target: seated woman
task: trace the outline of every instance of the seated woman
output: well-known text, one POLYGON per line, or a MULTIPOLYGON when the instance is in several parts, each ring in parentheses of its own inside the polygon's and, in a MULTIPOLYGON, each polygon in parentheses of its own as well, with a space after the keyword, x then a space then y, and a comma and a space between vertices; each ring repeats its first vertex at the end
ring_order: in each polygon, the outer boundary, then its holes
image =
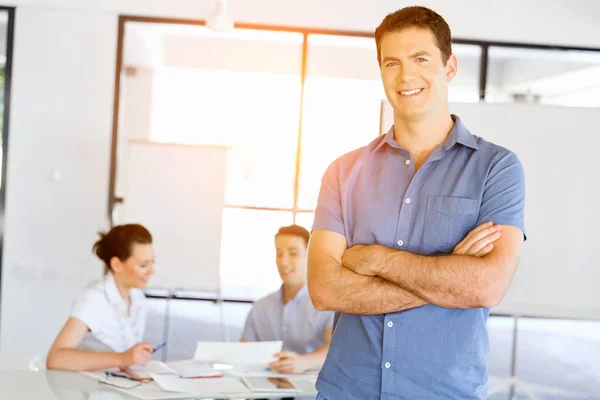
POLYGON ((107 233, 100 233, 100 239, 93 245, 93 251, 105 263, 105 274, 103 278, 90 284, 80 293, 75 302, 69 318, 55 340, 47 356, 47 368, 79 371, 143 365, 150 359, 153 349, 151 344, 141 342, 144 334, 147 310, 145 297, 141 289, 146 287, 149 277, 154 274, 154 253, 151 234, 143 226, 135 224, 115 226, 107 233))

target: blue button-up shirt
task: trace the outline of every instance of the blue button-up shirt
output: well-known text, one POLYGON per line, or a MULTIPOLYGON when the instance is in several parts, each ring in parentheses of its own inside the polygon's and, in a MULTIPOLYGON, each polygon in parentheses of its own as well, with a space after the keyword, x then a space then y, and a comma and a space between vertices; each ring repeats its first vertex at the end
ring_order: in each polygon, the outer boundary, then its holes
POLYGON ((284 305, 283 298, 283 293, 281 289, 257 301, 248 315, 241 339, 252 341, 270 341, 283 340, 282 348, 300 354, 311 353, 325 344, 325 332, 332 327, 334 315, 332 312, 321 312, 316 310, 312 304, 305 285, 292 300, 284 305))
MULTIPOLYGON (((391 248, 427 255, 451 253, 453 249, 473 228, 486 221, 519 227, 524 233, 524 208, 525 188, 523 168, 514 153, 471 134, 457 117, 453 116, 455 123, 447 138, 429 157, 416 173, 412 156, 393 139, 393 128, 366 146, 344 155, 331 164, 323 177, 313 229, 334 231, 345 236, 349 247, 358 244, 380 244, 391 248)), ((441 308, 432 304, 400 312, 370 316, 346 314, 337 314, 328 356, 317 383, 318 390, 327 400, 415 399, 486 399, 488 339, 486 325, 490 309, 480 308, 466 310, 441 308)))

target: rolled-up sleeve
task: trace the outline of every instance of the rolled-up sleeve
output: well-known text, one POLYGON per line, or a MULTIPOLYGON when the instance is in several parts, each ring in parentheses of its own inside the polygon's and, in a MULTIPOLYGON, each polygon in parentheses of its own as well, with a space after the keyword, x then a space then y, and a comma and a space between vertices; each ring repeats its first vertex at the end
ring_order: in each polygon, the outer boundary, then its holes
POLYGON ((521 163, 516 154, 509 152, 500 158, 491 168, 486 181, 478 218, 477 225, 492 220, 494 224, 515 226, 522 231, 526 240, 524 218, 525 196, 525 179, 524 170, 521 163))
POLYGON ((94 333, 98 332, 103 326, 102 316, 107 314, 104 310, 107 303, 105 298, 104 300, 102 293, 90 288, 85 288, 80 294, 73 303, 73 307, 70 316, 77 318, 84 322, 90 330, 94 333))
POLYGON ((322 179, 312 230, 329 230, 340 234, 345 235, 344 225, 342 215, 339 175, 340 169, 340 159, 336 159, 327 169, 322 179))

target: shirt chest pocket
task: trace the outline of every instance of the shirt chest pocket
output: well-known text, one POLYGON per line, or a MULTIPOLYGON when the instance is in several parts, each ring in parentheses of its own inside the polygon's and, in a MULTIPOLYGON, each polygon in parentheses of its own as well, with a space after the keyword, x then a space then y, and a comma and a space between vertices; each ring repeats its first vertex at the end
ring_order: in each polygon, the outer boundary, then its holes
POLYGON ((430 196, 427 200, 427 207, 425 213, 425 223, 423 237, 423 241, 426 246, 428 253, 449 253, 475 226, 477 219, 477 201, 473 199, 460 197, 430 196))

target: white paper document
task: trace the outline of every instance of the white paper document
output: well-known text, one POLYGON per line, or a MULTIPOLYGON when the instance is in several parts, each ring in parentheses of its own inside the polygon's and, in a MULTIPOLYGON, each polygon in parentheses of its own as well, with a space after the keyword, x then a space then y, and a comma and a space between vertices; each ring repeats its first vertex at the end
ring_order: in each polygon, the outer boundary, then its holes
POLYGON ((151 378, 151 374, 160 375, 172 375, 184 378, 200 378, 219 377, 223 376, 223 373, 213 368, 211 364, 203 363, 193 360, 186 360, 170 362, 166 364, 162 362, 153 360, 148 362, 144 366, 136 365, 132 366, 127 369, 129 375, 142 379, 151 378))
POLYGON ((270 362, 277 360, 273 355, 282 350, 282 341, 272 341, 270 342, 198 342, 194 357, 195 361, 212 364, 215 363, 236 366, 257 366, 266 368, 270 362))
POLYGON ((150 378, 150 373, 160 374, 171 373, 176 373, 172 370, 163 363, 159 361, 150 361, 143 366, 139 365, 134 365, 127 368, 128 375, 135 375, 135 376, 143 379, 150 378))
POLYGON ((184 360, 180 361, 176 361, 170 362, 167 365, 173 370, 182 378, 211 378, 222 377, 223 373, 213 368, 212 365, 213 364, 203 363, 193 360, 184 360))
POLYGON ((230 377, 216 378, 188 379, 184 379, 170 375, 169 376, 152 374, 151 375, 154 381, 161 389, 168 392, 189 393, 197 396, 201 394, 204 396, 219 396, 223 394, 241 394, 248 393, 248 388, 237 378, 230 377))
POLYGON ((131 367, 132 370, 137 371, 143 371, 147 374, 178 374, 175 370, 163 362, 154 360, 150 360, 143 366, 137 366, 131 367))

